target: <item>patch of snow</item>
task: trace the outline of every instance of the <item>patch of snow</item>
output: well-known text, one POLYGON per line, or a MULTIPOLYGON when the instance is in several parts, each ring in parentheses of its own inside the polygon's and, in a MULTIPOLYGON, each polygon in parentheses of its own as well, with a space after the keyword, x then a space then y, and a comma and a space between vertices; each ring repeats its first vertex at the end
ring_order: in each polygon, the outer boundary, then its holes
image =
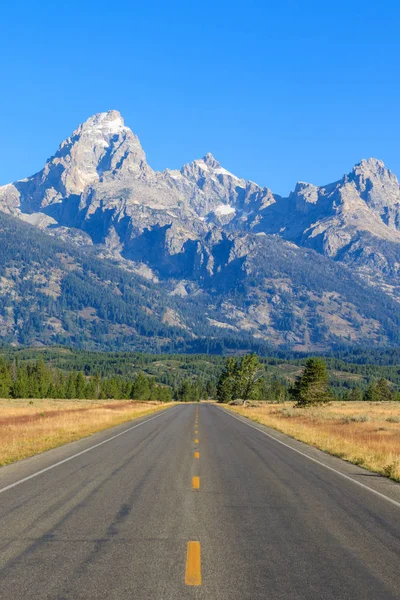
POLYGON ((236 176, 232 173, 222 167, 221 167, 214 169, 214 173, 218 174, 222 174, 241 182, 244 184, 246 182, 240 178, 236 176))
POLYGON ((22 220, 35 226, 41 228, 45 228, 51 225, 57 225, 57 221, 53 218, 44 214, 39 212, 33 213, 28 214, 20 212, 19 216, 22 220))
POLYGON ((110 136, 118 134, 130 129, 124 125, 124 122, 120 114, 116 111, 111 111, 107 113, 100 113, 92 117, 85 123, 81 127, 86 134, 98 136, 96 134, 100 133, 101 135, 110 136))
POLYGON ((217 214, 222 215, 228 215, 236 212, 236 209, 231 206, 232 205, 222 204, 216 208, 214 212, 217 214))
POLYGON ((205 171, 209 171, 209 169, 207 165, 205 163, 203 159, 198 159, 200 160, 195 161, 197 166, 203 170, 205 171))
POLYGON ((116 117, 112 120, 110 120, 106 122, 106 126, 105 128, 112 133, 118 133, 122 131, 127 129, 124 125, 121 119, 116 117))
POLYGON ((179 179, 183 177, 179 170, 172 170, 166 169, 165 172, 167 174, 171 177, 175 179, 179 179))

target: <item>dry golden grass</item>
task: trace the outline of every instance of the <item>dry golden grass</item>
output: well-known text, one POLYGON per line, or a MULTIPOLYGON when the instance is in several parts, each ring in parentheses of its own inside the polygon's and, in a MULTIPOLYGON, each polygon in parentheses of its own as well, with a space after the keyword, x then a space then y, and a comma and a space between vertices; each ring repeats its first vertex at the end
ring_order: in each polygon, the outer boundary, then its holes
POLYGON ((292 403, 278 404, 261 404, 257 406, 244 407, 232 406, 228 409, 287 434, 296 439, 358 465, 396 480, 400 482, 400 403, 335 402, 320 408, 294 408, 292 403))
POLYGON ((169 406, 158 402, 106 401, 70 400, 0 400, 0 466, 10 463, 78 439, 131 420, 160 410, 169 406))

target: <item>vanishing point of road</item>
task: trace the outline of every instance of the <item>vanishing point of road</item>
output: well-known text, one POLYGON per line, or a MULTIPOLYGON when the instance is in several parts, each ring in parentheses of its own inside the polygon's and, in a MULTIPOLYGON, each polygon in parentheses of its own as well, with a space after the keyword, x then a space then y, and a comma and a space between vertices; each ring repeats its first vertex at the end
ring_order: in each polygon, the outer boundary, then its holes
POLYGON ((400 503, 376 488, 375 476, 350 465, 344 475, 330 462, 324 464, 313 449, 303 451, 297 442, 231 415, 228 411, 210 404, 179 405, 7 467, 0 469, 0 600, 170 600, 191 599, 224 600, 379 600, 400 599, 400 503), (354 479, 350 469, 358 470, 354 479))

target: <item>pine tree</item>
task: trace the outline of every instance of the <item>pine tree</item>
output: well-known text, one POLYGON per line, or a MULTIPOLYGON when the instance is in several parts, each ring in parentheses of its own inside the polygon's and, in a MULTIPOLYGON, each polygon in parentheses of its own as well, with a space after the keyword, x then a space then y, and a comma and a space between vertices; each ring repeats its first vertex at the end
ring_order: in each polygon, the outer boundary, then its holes
POLYGON ((10 365, 9 365, 2 359, 0 359, 0 398, 10 398, 13 382, 10 365))
POLYGON ((76 398, 76 380, 74 372, 70 372, 68 376, 66 383, 65 392, 65 397, 68 399, 72 399, 76 398))
POLYGON ((366 390, 365 389, 363 400, 365 401, 372 402, 376 400, 375 385, 374 383, 370 383, 366 390))
POLYGON ((322 358, 311 358, 307 360, 303 374, 297 380, 292 391, 292 394, 298 406, 303 407, 320 404, 328 402, 333 398, 329 386, 329 380, 326 363, 322 358))
POLYGON ((354 387, 350 390, 347 400, 355 402, 364 400, 363 399, 363 395, 361 389, 358 387, 354 387))
POLYGON ((86 386, 86 381, 84 375, 80 370, 76 375, 75 387, 76 393, 76 398, 81 399, 85 398, 86 386))
POLYGON ((236 387, 236 379, 238 367, 237 360, 231 357, 226 360, 225 367, 220 376, 217 384, 216 393, 218 403, 227 403, 233 400, 235 392, 236 387))
POLYGON ((391 388, 390 388, 387 379, 381 378, 376 382, 375 387, 375 401, 390 401, 394 400, 395 396, 391 388))
POLYGON ((177 400, 183 402, 187 402, 192 400, 193 398, 193 393, 192 386, 189 380, 185 379, 181 384, 178 389, 176 395, 177 400))
POLYGON ((132 386, 131 395, 131 399, 142 400, 148 400, 150 396, 150 387, 148 379, 141 371, 137 376, 132 386))
POLYGON ((13 398, 28 398, 28 393, 29 385, 28 376, 26 370, 18 367, 18 371, 16 377, 11 389, 11 394, 13 398))

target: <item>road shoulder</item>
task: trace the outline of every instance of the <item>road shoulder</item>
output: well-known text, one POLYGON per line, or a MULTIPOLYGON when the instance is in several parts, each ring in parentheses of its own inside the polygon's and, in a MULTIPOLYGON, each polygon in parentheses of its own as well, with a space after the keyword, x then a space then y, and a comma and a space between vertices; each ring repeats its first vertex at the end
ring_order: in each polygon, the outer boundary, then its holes
POLYGON ((280 444, 298 454, 303 455, 305 460, 310 460, 324 468, 337 473, 338 476, 351 480, 357 485, 362 487, 379 496, 383 496, 391 503, 400 507, 400 484, 387 478, 346 461, 295 439, 279 431, 254 421, 250 418, 240 415, 225 407, 216 406, 216 409, 221 411, 251 428, 260 432, 280 444))

